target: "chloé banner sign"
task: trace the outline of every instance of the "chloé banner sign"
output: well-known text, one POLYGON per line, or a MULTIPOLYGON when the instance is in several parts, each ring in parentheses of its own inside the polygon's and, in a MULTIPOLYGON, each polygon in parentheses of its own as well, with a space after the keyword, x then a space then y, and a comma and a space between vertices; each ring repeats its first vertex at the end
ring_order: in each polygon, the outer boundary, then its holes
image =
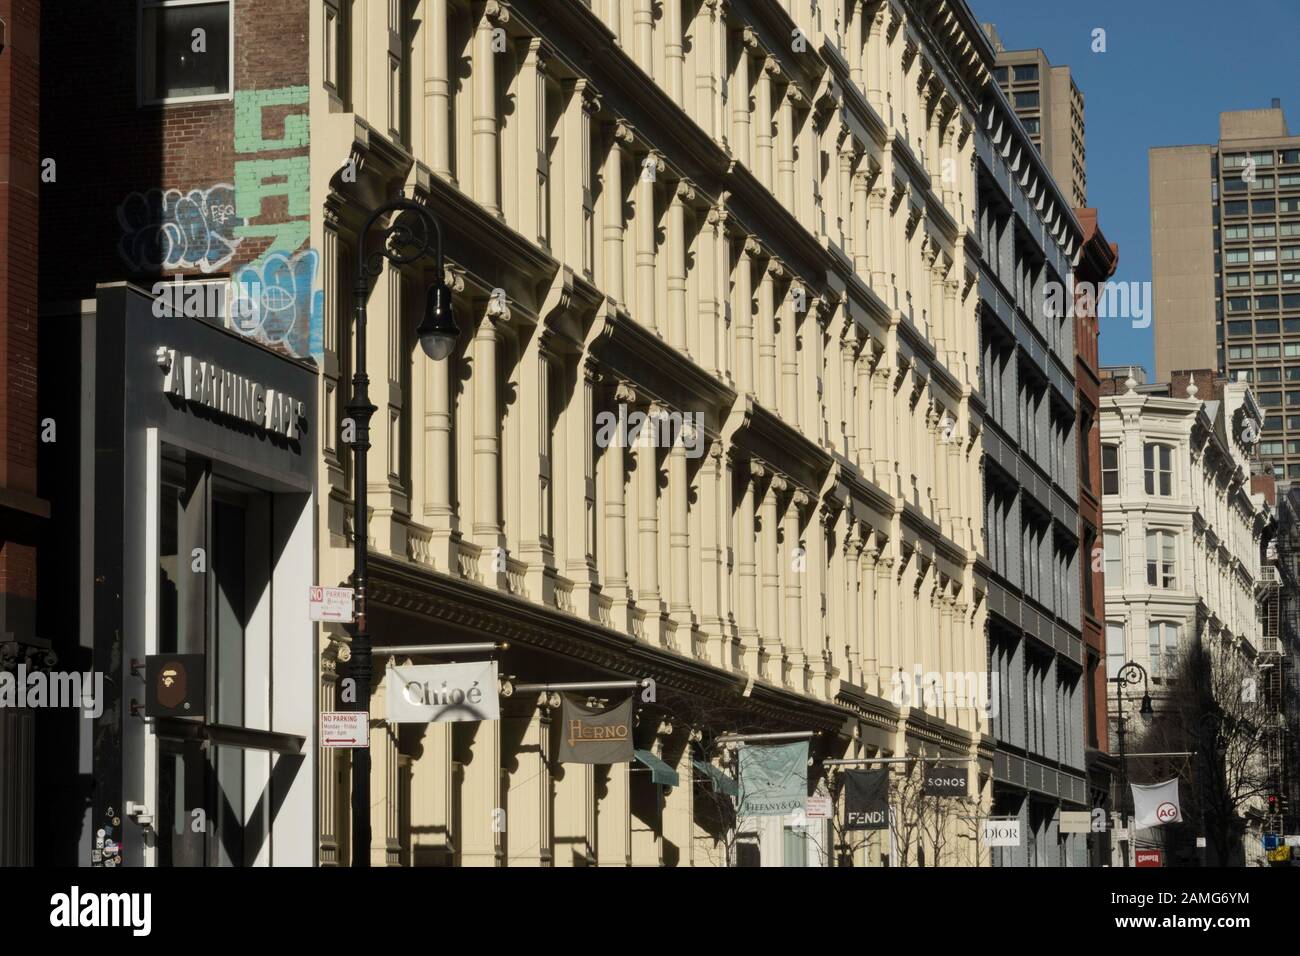
POLYGON ((292 440, 299 439, 304 408, 301 401, 216 364, 160 345, 156 353, 157 363, 164 373, 163 392, 237 420, 249 423, 262 430, 292 440))
POLYGON ((409 665, 388 667, 385 679, 386 715, 388 724, 498 720, 499 716, 499 699, 497 665, 495 661, 434 665, 409 665))

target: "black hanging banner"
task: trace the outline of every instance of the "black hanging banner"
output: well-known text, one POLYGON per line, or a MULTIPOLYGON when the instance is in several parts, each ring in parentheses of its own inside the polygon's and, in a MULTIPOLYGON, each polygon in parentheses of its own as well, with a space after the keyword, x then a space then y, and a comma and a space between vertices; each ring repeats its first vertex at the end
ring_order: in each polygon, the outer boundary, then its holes
POLYGON ((936 765, 925 767, 924 773, 923 794, 929 796, 965 797, 968 793, 967 768, 957 768, 936 765))
POLYGON ((846 814, 845 830, 882 830, 888 827, 889 778, 887 769, 871 770, 849 770, 844 773, 846 814))

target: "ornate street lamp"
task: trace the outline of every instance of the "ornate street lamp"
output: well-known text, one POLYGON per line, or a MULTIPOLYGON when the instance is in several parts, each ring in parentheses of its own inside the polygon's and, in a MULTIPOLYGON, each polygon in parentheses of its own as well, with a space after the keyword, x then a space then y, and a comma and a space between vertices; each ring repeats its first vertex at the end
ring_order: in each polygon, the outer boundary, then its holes
MULTIPOLYGON (((1132 803, 1127 781, 1125 739, 1127 718, 1124 714, 1124 689, 1126 685, 1135 685, 1140 681, 1143 685, 1144 691, 1139 708, 1139 715, 1146 723, 1155 715, 1149 690, 1148 674, 1143 666, 1134 661, 1129 661, 1120 667, 1115 676, 1106 678, 1117 685, 1117 733, 1119 752, 1120 786, 1119 799, 1119 808, 1122 822, 1127 820, 1132 811, 1125 812, 1126 805, 1130 807, 1132 803)), ((1124 853, 1124 867, 1128 866, 1128 854, 1124 853)))
MULTIPOLYGON (((436 275, 427 292, 425 315, 416 330, 423 351, 434 362, 449 357, 460 334, 452 313, 451 294, 444 277, 442 236, 440 226, 425 205, 403 197, 383 204, 372 212, 359 233, 354 291, 355 303, 355 363, 352 397, 346 408, 354 427, 353 514, 355 614, 352 632, 350 673, 357 685, 356 711, 369 712, 371 695, 372 645, 367 623, 367 569, 368 513, 366 500, 370 418, 377 409, 369 400, 366 366, 366 327, 369 280, 382 274, 385 260, 400 268, 431 255, 436 259, 436 275), (381 245, 367 257, 365 241, 377 221, 391 214, 381 233, 381 245)), ((370 809, 370 750, 367 746, 352 751, 352 866, 369 867, 371 834, 370 809)))

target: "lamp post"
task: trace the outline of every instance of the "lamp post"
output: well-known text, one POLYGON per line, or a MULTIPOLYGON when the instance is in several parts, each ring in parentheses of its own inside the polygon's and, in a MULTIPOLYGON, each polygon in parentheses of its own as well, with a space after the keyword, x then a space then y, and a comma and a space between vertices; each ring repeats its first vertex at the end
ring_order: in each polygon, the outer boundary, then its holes
MULTIPOLYGON (((355 710, 368 713, 371 699, 372 649, 367 620, 367 549, 368 545, 367 464, 370 418, 377 409, 369 400, 366 366, 366 327, 369 280, 382 274, 385 260, 400 268, 432 254, 436 260, 436 275, 428 290, 424 317, 416 331, 423 350, 434 362, 445 358, 452 352, 459 334, 451 309, 451 295, 444 278, 442 236, 438 223, 427 208, 411 199, 401 198, 386 202, 371 213, 358 235, 354 291, 355 303, 355 363, 352 398, 345 408, 353 424, 353 523, 355 611, 352 632, 350 673, 357 686, 355 710), (389 213, 393 216, 382 229, 380 247, 367 256, 365 240, 376 223, 389 213)), ((367 867, 370 863, 370 750, 365 747, 352 750, 352 866, 367 867)))
MULTIPOLYGON (((1124 806, 1132 804, 1127 780, 1125 739, 1127 718, 1124 713, 1124 686, 1130 684, 1143 683, 1144 691, 1139 709, 1140 716, 1145 720, 1149 720, 1154 713, 1149 690, 1148 674, 1143 666, 1134 661, 1129 661, 1120 667, 1115 676, 1107 678, 1108 682, 1114 682, 1117 687, 1117 730, 1120 778, 1119 807, 1122 824, 1129 818, 1124 806)), ((1124 867, 1129 866, 1129 855, 1126 849, 1124 856, 1124 867)), ((1131 835, 1128 842, 1132 843, 1131 835)))

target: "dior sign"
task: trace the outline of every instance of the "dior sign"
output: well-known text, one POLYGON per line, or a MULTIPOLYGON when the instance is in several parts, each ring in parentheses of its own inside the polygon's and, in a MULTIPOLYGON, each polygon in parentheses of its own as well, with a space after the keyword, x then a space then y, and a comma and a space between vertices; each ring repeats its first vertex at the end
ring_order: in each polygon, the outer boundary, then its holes
POLYGON ((164 374, 162 389, 164 393, 212 410, 224 416, 248 423, 261 430, 295 441, 300 437, 304 406, 301 401, 216 364, 161 346, 156 351, 157 364, 164 374))

